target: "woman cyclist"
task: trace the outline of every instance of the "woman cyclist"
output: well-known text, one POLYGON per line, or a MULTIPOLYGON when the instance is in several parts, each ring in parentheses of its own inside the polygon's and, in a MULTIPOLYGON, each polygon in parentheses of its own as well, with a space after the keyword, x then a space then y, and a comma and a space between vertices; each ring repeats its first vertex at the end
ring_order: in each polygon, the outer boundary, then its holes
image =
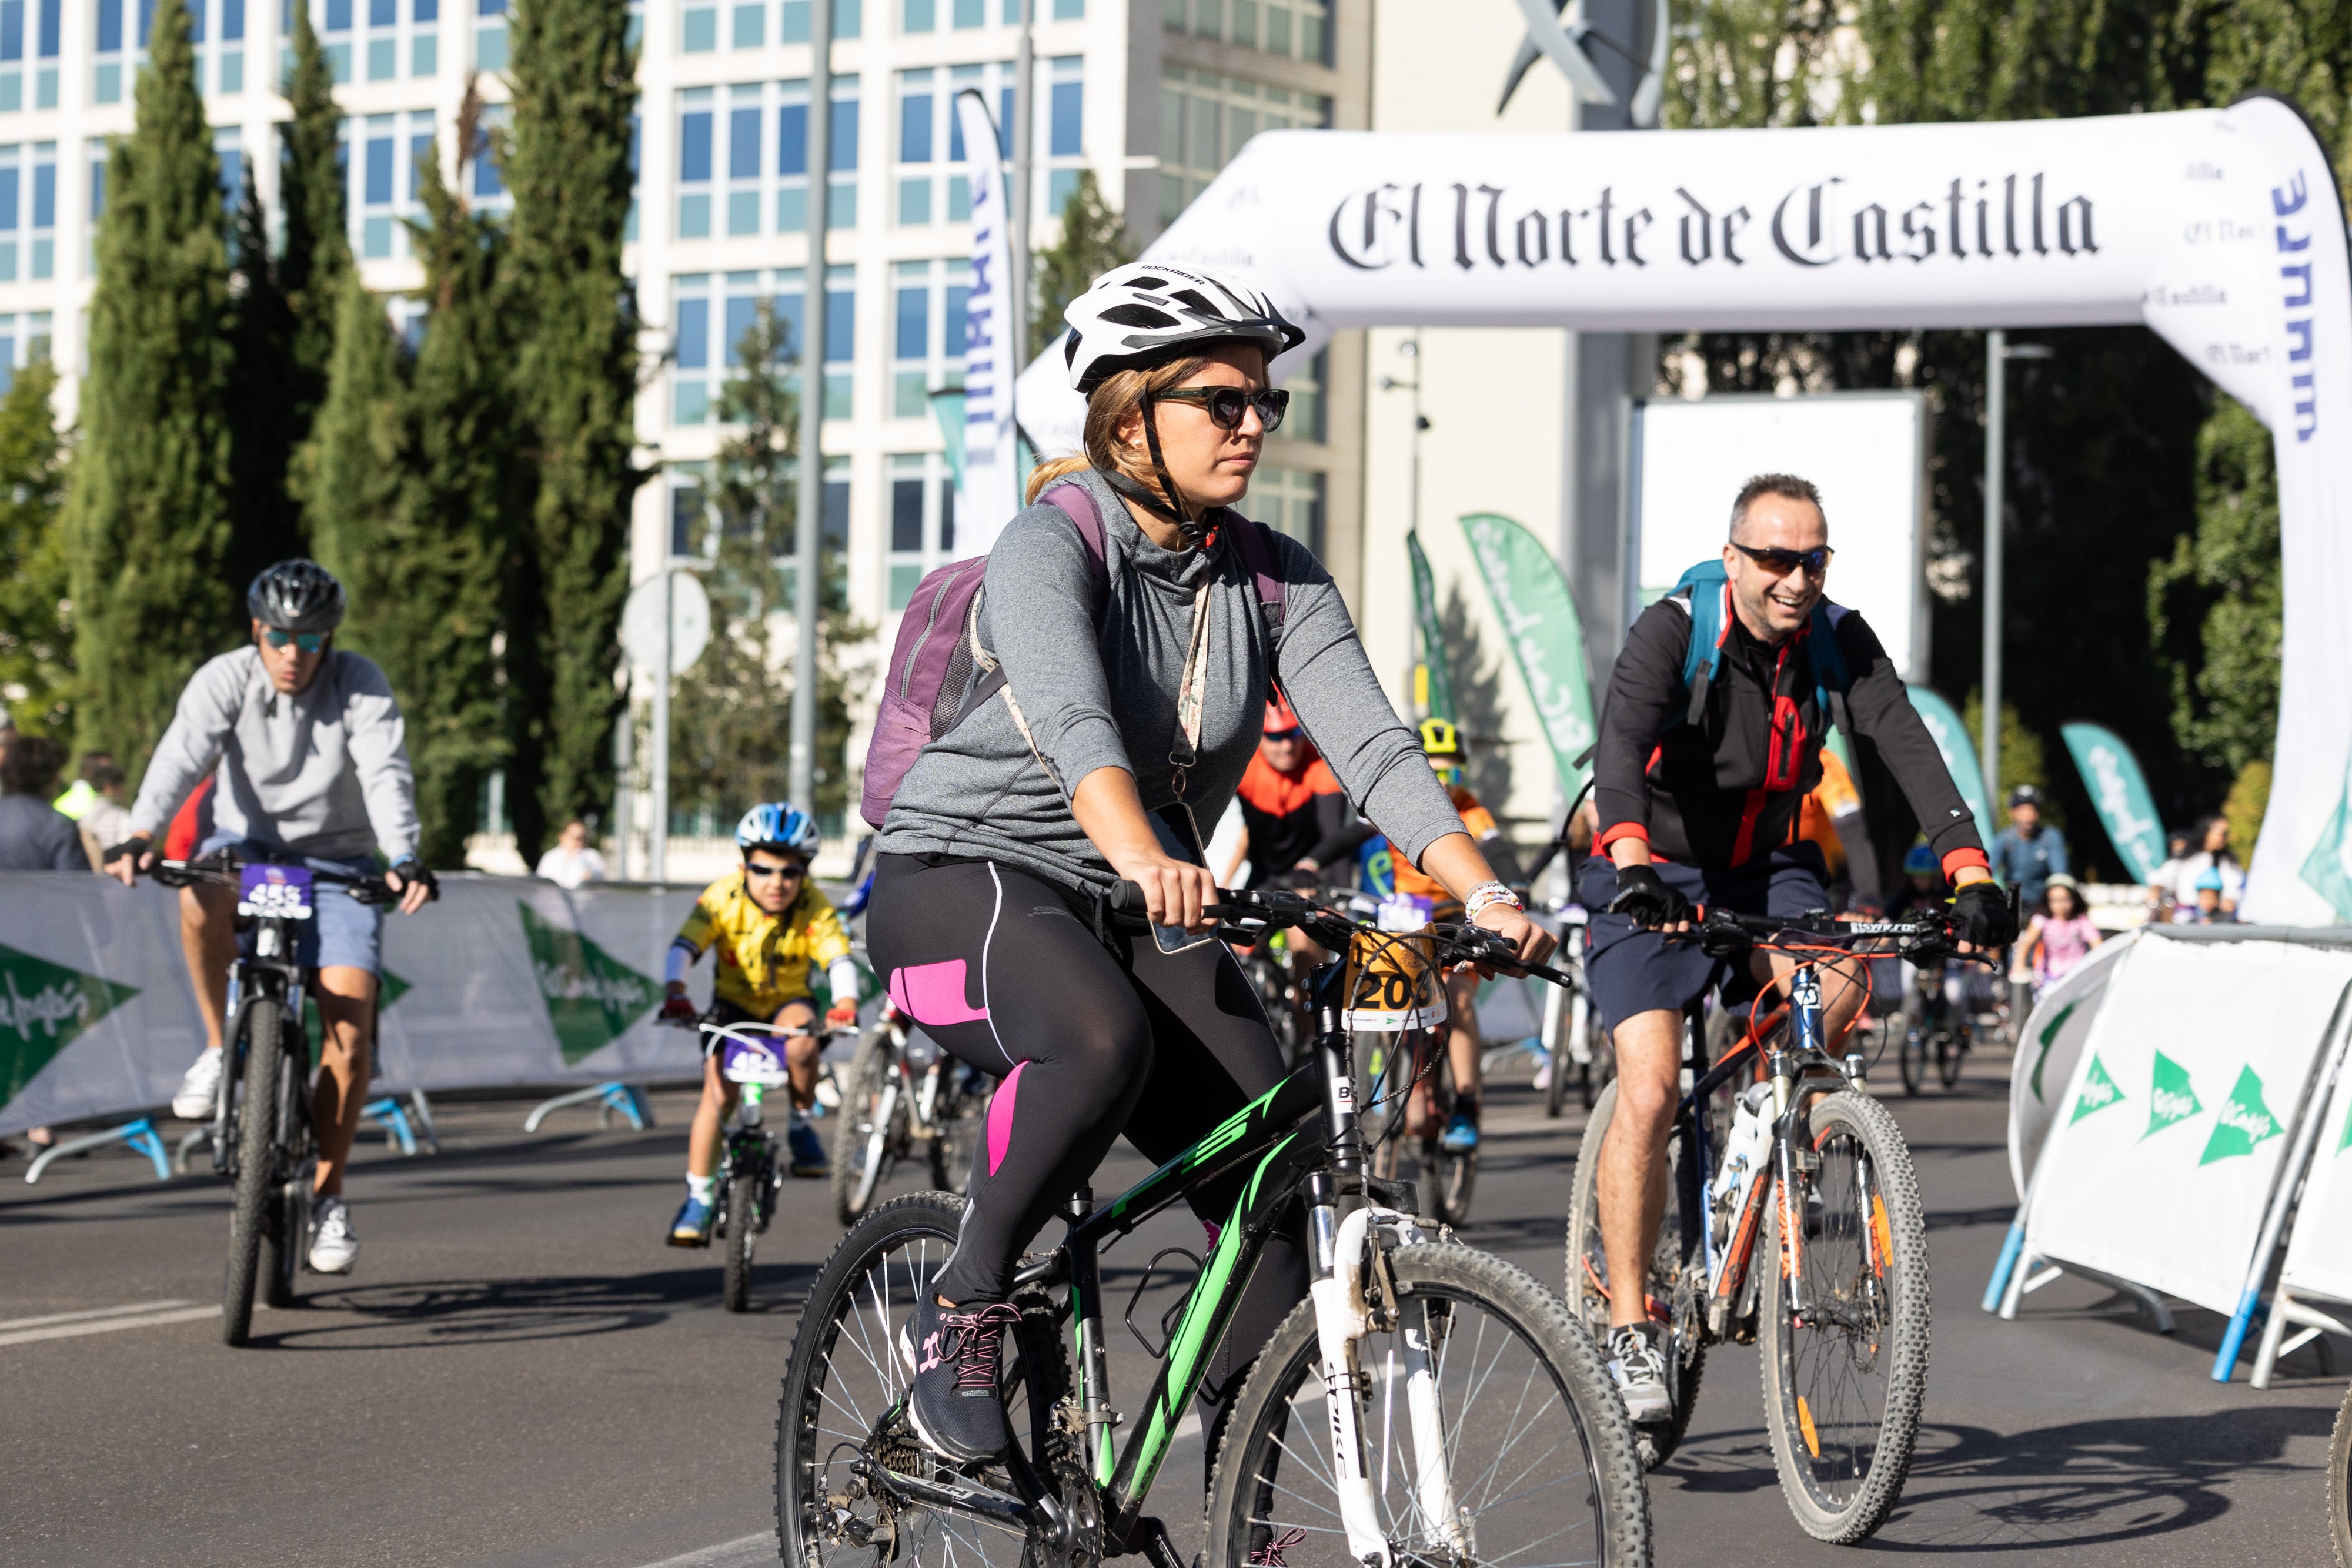
MULTIPOLYGON (((901 1348, 913 1370, 912 1421, 925 1443, 959 1463, 991 1458, 1009 1441, 995 1370, 1013 1261, 1122 1134, 1154 1163, 1171 1157, 1278 1081, 1283 1068, 1261 1006, 1202 909, 1215 901, 1198 823, 1218 820, 1257 747, 1271 682, 1279 679, 1310 739, 1393 841, 1530 960, 1552 946, 1487 867, 1373 676, 1339 591, 1310 553, 1285 537, 1262 536, 1285 587, 1284 614, 1267 615, 1236 534, 1261 527, 1233 513, 1288 399, 1267 386, 1267 363, 1304 336, 1247 284, 1199 267, 1136 263, 1109 271, 1066 311, 1068 373, 1088 402, 1082 455, 1043 465, 991 554, 974 629, 1008 684, 926 747, 904 777, 882 830, 867 929, 871 959, 898 1004, 950 1053, 1001 1080, 978 1150, 958 1247, 910 1320, 901 1348), (1141 887, 1151 922, 1200 936, 1175 953, 1108 912, 1108 890, 1121 877, 1141 887), (1101 563, 1071 512, 1100 516, 1101 563)), ((1272 1241, 1209 1371, 1202 1396, 1209 1454, 1248 1364, 1307 1281, 1303 1233, 1272 1241)), ((1230 1214, 1246 1171, 1192 1199, 1211 1228, 1230 1214)))

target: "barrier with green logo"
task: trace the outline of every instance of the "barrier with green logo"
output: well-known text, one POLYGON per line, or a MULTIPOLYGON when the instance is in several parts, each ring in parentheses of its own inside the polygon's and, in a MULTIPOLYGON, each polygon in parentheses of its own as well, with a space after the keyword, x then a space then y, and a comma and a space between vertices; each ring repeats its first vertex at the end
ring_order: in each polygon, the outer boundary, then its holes
MULTIPOLYGON (((445 876, 442 899, 414 916, 389 914, 384 925, 385 1004, 380 1019, 380 1092, 695 1078, 699 1054, 692 1035, 655 1026, 665 951, 700 888, 594 885, 572 892, 533 879, 445 876)), ((108 879, 68 873, 0 873, 0 1133, 140 1111, 166 1103, 204 1039, 180 946, 176 894, 147 882, 128 890, 108 879)), ((697 994, 708 993, 707 964, 697 994)))
MULTIPOLYGON (((2029 1019, 2012 1086, 2012 1164, 2030 1171, 2019 1223, 1986 1303, 2012 1317, 2022 1296, 2063 1271, 2080 1274, 2140 1296, 2168 1328, 2165 1299, 2187 1301, 2231 1318, 2215 1375, 2224 1378, 2258 1310, 2270 1260, 2286 1232, 2294 1192, 2319 1131, 2352 1015, 2352 934, 2259 927, 2160 927, 2143 931, 2074 998, 2048 995, 2029 1019), (2055 1092, 2035 1030, 2074 1039, 2072 1069, 2055 1092), (2039 1150, 2020 1151, 2014 1140, 2041 1128, 2039 1150)), ((2352 1291, 2352 1213, 2319 1221, 2309 1193, 2293 1229, 2334 1283, 2352 1291)), ((2324 1204, 2352 1204, 2352 1177, 2343 1194, 2312 1184, 2324 1204)))

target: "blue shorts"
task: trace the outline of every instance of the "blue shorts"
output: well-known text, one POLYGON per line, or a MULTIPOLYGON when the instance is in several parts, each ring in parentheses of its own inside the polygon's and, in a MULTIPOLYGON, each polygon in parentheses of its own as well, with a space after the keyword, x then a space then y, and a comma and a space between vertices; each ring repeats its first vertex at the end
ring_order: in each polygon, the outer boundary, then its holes
MULTIPOLYGON (((1671 940, 1664 933, 1638 928, 1629 917, 1606 912, 1618 889, 1616 869, 1611 862, 1595 855, 1587 859, 1577 875, 1577 899, 1591 913, 1587 977, 1604 1027, 1612 1029, 1636 1013, 1661 1009, 1678 1012, 1729 975, 1750 990, 1745 962, 1711 958, 1688 936, 1671 940)), ((1654 862, 1660 877, 1695 904, 1721 905, 1745 914, 1790 916, 1828 910, 1826 866, 1816 845, 1801 842, 1736 869, 1712 870, 1675 862, 1654 862)))
MULTIPOLYGON (((348 967, 380 975, 383 906, 361 904, 341 885, 322 882, 315 884, 311 919, 297 923, 294 960, 304 968, 348 967)), ((283 858, 274 847, 243 841, 231 834, 215 833, 199 844, 199 856, 226 848, 241 859, 283 858)), ((303 856, 290 860, 312 870, 373 876, 379 871, 373 859, 339 860, 303 856)), ((239 953, 251 957, 251 931, 239 934, 239 953)))

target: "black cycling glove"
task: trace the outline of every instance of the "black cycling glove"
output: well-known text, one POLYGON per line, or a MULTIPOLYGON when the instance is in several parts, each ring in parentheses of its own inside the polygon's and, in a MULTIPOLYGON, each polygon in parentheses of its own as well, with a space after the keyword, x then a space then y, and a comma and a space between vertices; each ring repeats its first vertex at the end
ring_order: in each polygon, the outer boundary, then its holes
POLYGON ((437 900, 438 894, 437 880, 433 872, 415 857, 411 856, 393 866, 390 872, 401 879, 404 886, 412 883, 422 883, 426 889, 428 901, 437 900))
POLYGON ((152 840, 138 835, 101 851, 101 864, 111 864, 128 855, 136 858, 151 852, 154 847, 152 840))
POLYGON ((2017 925, 2007 894, 1995 881, 1982 878, 1959 889, 1953 901, 1953 916, 1958 934, 1962 939, 1979 948, 2003 947, 2017 937, 2017 925))
POLYGON ((1651 864, 1638 864, 1617 868, 1618 892, 1607 907, 1610 913, 1627 915, 1638 925, 1654 928, 1675 925, 1689 918, 1691 912, 1687 900, 1661 878, 1651 864))

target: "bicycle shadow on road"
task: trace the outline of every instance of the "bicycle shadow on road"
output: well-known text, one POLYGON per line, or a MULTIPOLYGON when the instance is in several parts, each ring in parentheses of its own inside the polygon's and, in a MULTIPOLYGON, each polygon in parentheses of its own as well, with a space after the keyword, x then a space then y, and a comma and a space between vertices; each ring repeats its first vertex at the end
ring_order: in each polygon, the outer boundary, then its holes
MULTIPOLYGON (((2319 1407, 2273 1405, 2187 1416, 2132 1416, 2067 1423, 2004 1435, 1977 1426, 1924 1423, 1903 1501, 1866 1549, 1892 1552, 2041 1552, 2166 1535, 2208 1523, 2230 1511, 2231 1483, 2265 1477, 2305 1478, 2312 1468, 2285 1458, 2288 1438, 2327 1436, 2334 1414, 2319 1407)), ((1652 1480, 1653 1488, 1697 1494, 1739 1494, 1778 1488, 1767 1436, 1759 1427, 1693 1437, 1652 1480)))
MULTIPOLYGON (((625 1276, 590 1275, 526 1279, 415 1281, 308 1291, 294 1307, 257 1317, 253 1343, 297 1350, 374 1352, 589 1337, 654 1327, 685 1312, 719 1312, 718 1270, 707 1265, 625 1276)), ((821 1264, 792 1262, 757 1267, 750 1317, 782 1315, 795 1321, 803 1300, 821 1264)))

